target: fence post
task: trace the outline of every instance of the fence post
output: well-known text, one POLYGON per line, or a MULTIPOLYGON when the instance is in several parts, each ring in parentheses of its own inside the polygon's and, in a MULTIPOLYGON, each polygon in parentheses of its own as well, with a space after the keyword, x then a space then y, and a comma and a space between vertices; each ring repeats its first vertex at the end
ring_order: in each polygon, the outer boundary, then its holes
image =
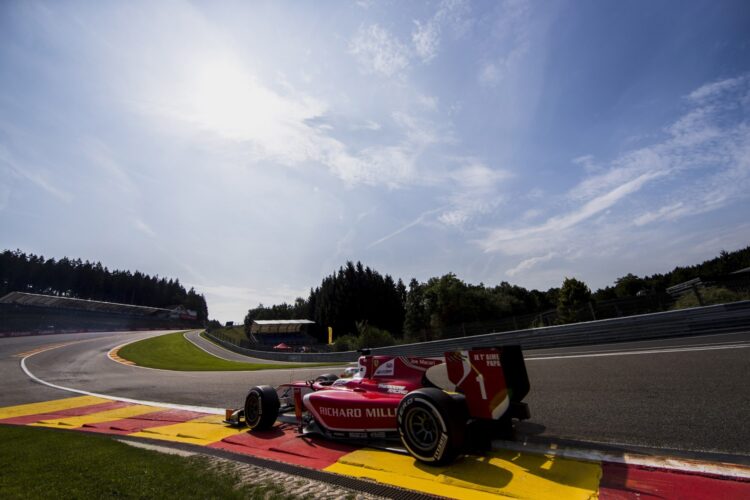
POLYGON ((697 299, 700 306, 704 306, 705 305, 702 297, 695 283, 694 285, 693 283, 692 287, 691 287, 697 299))
POLYGON ((593 320, 597 320, 594 308, 591 301, 589 301, 588 304, 593 320))

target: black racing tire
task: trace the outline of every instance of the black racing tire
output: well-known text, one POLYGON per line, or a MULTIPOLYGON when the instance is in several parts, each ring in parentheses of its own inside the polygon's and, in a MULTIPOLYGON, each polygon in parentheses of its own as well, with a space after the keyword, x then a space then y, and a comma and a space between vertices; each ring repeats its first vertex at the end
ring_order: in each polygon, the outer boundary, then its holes
POLYGON ((276 390, 272 387, 267 385, 252 387, 246 397, 244 411, 246 425, 253 431, 270 429, 277 419, 280 403, 276 390))
POLYGON ((440 389, 434 388, 422 388, 409 393, 402 399, 397 412, 397 423, 402 443, 409 453, 423 463, 436 466, 450 463, 460 454, 464 447, 468 411, 463 398, 453 398, 440 389))

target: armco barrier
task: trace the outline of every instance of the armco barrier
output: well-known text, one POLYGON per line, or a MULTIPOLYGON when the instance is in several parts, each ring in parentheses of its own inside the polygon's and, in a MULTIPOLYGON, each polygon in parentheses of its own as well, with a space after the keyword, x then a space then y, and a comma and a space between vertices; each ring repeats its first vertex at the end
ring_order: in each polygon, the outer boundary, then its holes
POLYGON ((289 353, 262 351, 243 348, 214 336, 207 332, 204 333, 217 343, 234 352, 253 357, 269 360, 296 362, 330 362, 335 363, 356 361, 358 354, 352 351, 345 352, 325 353, 289 353))
MULTIPOLYGON (((474 336, 372 349, 373 354, 386 354, 438 356, 447 351, 478 347, 511 344, 519 344, 526 349, 534 349, 656 339, 664 338, 750 331, 750 300, 733 303, 580 323, 474 336)), ((354 361, 358 356, 356 352, 327 353, 272 353, 241 348, 233 344, 213 338, 219 343, 232 351, 259 358, 282 361, 337 362, 354 361)))

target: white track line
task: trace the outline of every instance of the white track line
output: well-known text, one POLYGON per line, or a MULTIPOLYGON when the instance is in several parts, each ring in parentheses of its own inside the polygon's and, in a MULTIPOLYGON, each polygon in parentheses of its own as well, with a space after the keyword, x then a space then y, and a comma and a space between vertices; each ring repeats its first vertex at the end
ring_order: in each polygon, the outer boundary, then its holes
POLYGON ((531 357, 525 357, 526 361, 552 360, 557 359, 602 357, 651 354, 672 353, 702 351, 746 348, 750 347, 750 343, 736 343, 738 344, 697 347, 664 348, 660 349, 655 348, 642 350, 598 353, 562 355, 531 357))
MULTIPOLYGON (((158 402, 127 398, 91 392, 58 385, 41 379, 33 374, 26 366, 26 359, 45 351, 41 351, 21 358, 21 368, 33 381, 56 389, 84 395, 91 396, 128 403, 182 410, 199 412, 211 414, 224 415, 226 409, 187 405, 158 402)), ((46 350, 50 350, 58 347, 54 347, 46 350)))
MULTIPOLYGON (((699 343, 677 346, 643 346, 633 347, 633 349, 641 350, 660 349, 693 348, 698 347, 724 346, 741 344, 750 342, 750 341, 738 340, 733 340, 731 341, 699 343)), ((543 357, 547 355, 551 356, 596 354, 612 353, 629 352, 622 349, 611 348, 609 349, 585 350, 573 351, 558 353, 541 353, 535 357, 543 357)), ((532 349, 525 351, 532 354, 539 350, 544 351, 553 350, 556 348, 547 348, 543 349, 532 349)), ((577 346, 581 348, 586 346, 577 346)))
MULTIPOLYGON (((233 359, 226 358, 218 355, 219 354, 212 353, 200 345, 186 336, 194 331, 188 331, 183 334, 184 339, 196 347, 200 349, 206 353, 214 357, 227 361, 238 362, 238 361, 233 359)), ((232 352, 220 346, 216 346, 230 353, 232 352)), ((215 345, 217 344, 212 344, 215 345)), ((239 361, 240 362, 244 361, 239 361)))
MULTIPOLYGON (((557 456, 596 462, 609 462, 707 474, 711 474, 742 479, 750 479, 750 467, 728 464, 664 457, 653 457, 626 453, 621 455, 592 450, 570 449, 566 448, 560 449, 554 444, 550 446, 527 444, 510 441, 493 441, 492 445, 493 449, 509 449, 514 451, 557 456)), ((225 409, 148 401, 102 394, 65 387, 45 381, 35 376, 26 366, 26 359, 43 352, 65 346, 53 346, 48 349, 30 354, 21 359, 21 368, 33 381, 57 389, 80 394, 135 404, 223 415, 225 409)), ((613 353, 592 355, 597 356, 627 354, 642 354, 653 351, 643 352, 613 353)), ((750 345, 738 345, 738 347, 750 347, 750 345)), ((592 357, 584 355, 572 357, 592 357)), ((538 359, 551 359, 549 358, 534 358, 538 359)))

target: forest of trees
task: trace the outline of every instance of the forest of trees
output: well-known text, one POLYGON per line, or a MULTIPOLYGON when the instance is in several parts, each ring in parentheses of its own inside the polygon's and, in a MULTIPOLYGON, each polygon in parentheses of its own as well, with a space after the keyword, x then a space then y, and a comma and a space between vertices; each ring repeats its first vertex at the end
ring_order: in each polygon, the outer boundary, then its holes
POLYGON ((312 319, 319 328, 312 332, 322 342, 327 336, 326 327, 331 326, 338 336, 357 331, 357 322, 367 321, 371 326, 385 330, 397 336, 401 336, 404 319, 404 310, 406 298, 406 288, 400 280, 396 282, 388 275, 383 276, 370 268, 358 263, 347 262, 346 266, 324 279, 319 287, 311 290, 308 299, 299 298, 292 304, 283 304, 266 307, 262 305, 250 310, 245 318, 246 330, 253 320, 274 319, 312 319))
POLYGON ((601 300, 635 296, 640 291, 647 293, 658 293, 663 292, 670 287, 697 277, 705 281, 711 281, 738 270, 750 267, 750 245, 746 248, 731 252, 722 250, 717 257, 692 266, 676 267, 670 272, 663 274, 656 274, 640 278, 630 273, 617 279, 614 286, 602 288, 594 294, 594 299, 601 300))
POLYGON ((133 272, 116 270, 111 271, 98 262, 94 263, 64 258, 57 260, 16 251, 5 250, 0 256, 0 296, 15 291, 128 304, 155 307, 164 307, 180 305, 197 312, 199 321, 205 321, 208 315, 205 297, 191 289, 186 291, 177 279, 173 280, 144 274, 138 271, 133 272))
POLYGON ((631 298, 646 294, 664 294, 668 287, 698 277, 710 282, 737 270, 750 267, 750 246, 734 252, 722 252, 718 257, 693 266, 677 267, 668 273, 642 277, 629 274, 615 280, 615 284, 592 293, 586 284, 573 278, 565 278, 560 288, 552 288, 546 291, 530 290, 504 282, 494 287, 468 284, 452 273, 430 279, 423 283, 412 278, 407 289, 400 279, 396 281, 389 275, 384 276, 360 263, 349 262, 335 273, 325 278, 320 286, 311 290, 308 299, 297 298, 294 304, 282 304, 269 307, 261 305, 248 311, 245 321, 246 328, 256 319, 312 319, 318 326, 317 337, 322 343, 326 337, 325 327, 332 325, 335 337, 361 334, 363 324, 388 332, 397 340, 416 341, 434 340, 484 332, 476 330, 473 325, 492 322, 494 328, 507 319, 508 329, 529 327, 544 315, 551 315, 557 324, 592 319, 595 302, 631 298))

